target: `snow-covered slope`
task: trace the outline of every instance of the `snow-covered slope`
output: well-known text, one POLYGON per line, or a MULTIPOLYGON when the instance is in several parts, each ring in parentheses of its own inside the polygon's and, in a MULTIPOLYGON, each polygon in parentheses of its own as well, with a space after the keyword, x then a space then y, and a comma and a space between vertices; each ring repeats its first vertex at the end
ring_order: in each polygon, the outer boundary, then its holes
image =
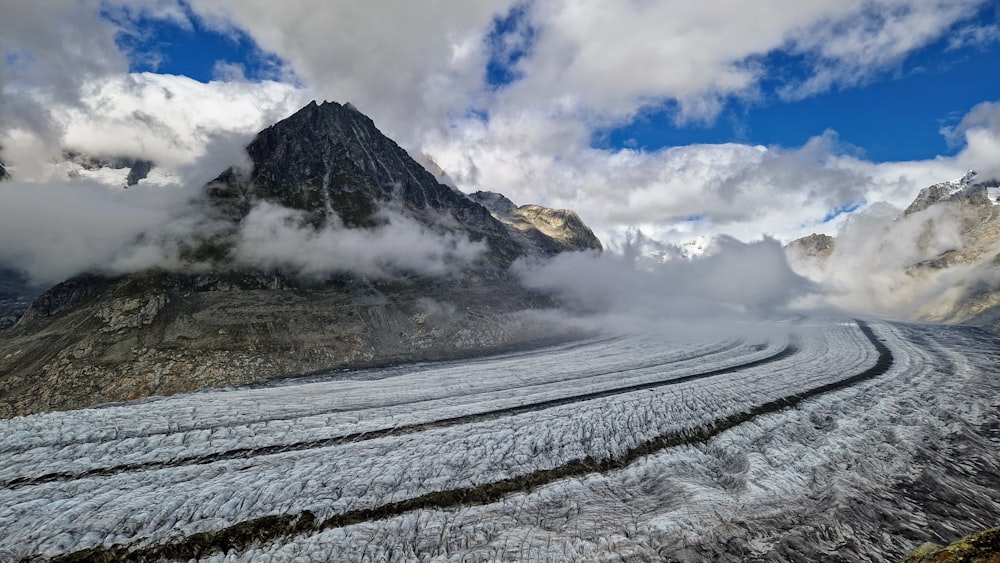
POLYGON ((693 343, 662 334, 614 335, 544 350, 476 360, 336 374, 264 387, 208 391, 86 410, 44 414, 0 422, 0 559, 78 557, 199 559, 259 560, 270 554, 284 560, 496 560, 751 560, 864 560, 896 557, 924 540, 943 541, 988 525, 1000 508, 1000 458, 996 340, 975 330, 878 323, 785 321, 753 328, 754 338, 719 338, 693 343))

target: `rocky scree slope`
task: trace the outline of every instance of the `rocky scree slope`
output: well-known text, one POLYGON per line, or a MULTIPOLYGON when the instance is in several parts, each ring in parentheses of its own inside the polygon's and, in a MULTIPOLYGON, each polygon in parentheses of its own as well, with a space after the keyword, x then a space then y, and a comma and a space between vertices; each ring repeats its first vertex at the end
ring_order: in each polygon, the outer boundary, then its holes
POLYGON ((549 297, 523 289, 507 269, 515 260, 570 250, 600 250, 599 240, 573 213, 553 212, 562 222, 554 231, 544 207, 537 215, 544 218, 541 228, 526 237, 523 230, 501 222, 482 204, 438 182, 395 143, 380 133, 371 120, 347 104, 313 102, 292 116, 259 133, 248 147, 252 167, 228 169, 206 187, 200 204, 214 225, 211 234, 194 234, 182 253, 191 269, 153 270, 124 276, 86 275, 67 280, 38 297, 13 328, 0 332, 0 417, 81 407, 216 386, 240 385, 326 370, 475 355, 570 337, 562 328, 542 321, 530 311, 555 306, 549 297), (371 279, 347 271, 305 278, 293 272, 245 266, 233 256, 241 225, 255 206, 265 203, 296 211, 315 232, 334 222, 345 228, 377 229, 386 223, 385 210, 421 224, 428 232, 457 234, 485 245, 479 259, 450 274, 437 276, 401 271, 395 276, 371 279))

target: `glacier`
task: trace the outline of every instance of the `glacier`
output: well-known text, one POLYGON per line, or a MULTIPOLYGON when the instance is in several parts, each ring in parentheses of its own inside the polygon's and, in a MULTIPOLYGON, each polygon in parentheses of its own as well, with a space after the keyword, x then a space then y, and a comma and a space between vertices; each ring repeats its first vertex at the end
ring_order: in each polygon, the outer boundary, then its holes
POLYGON ((796 318, 773 320, 743 333, 691 341, 669 332, 616 333, 538 350, 468 360, 334 373, 254 387, 210 390, 74 411, 39 414, 0 422, 0 560, 173 559, 215 561, 317 560, 398 561, 586 560, 601 561, 879 561, 896 558, 924 541, 944 542, 994 524, 1000 511, 1000 387, 997 338, 974 329, 888 322, 796 318))

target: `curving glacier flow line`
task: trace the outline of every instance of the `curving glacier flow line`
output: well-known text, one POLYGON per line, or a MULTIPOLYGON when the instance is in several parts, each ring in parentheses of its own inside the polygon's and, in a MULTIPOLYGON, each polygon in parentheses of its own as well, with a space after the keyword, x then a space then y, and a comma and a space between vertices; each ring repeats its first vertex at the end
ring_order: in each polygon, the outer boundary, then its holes
MULTIPOLYGON (((474 423, 591 400, 689 382, 761 366, 788 358, 796 353, 797 347, 791 344, 766 357, 729 367, 681 376, 665 380, 648 382, 508 407, 411 424, 353 433, 322 439, 259 447, 230 449, 203 455, 176 458, 169 460, 127 464, 97 468, 76 472, 54 472, 31 477, 20 477, 0 484, 0 488, 13 489, 32 485, 92 477, 102 477, 130 471, 142 471, 194 465, 210 464, 219 461, 254 457, 329 447, 347 443, 415 433, 431 429, 474 423)), ((651 364, 642 368, 658 367, 665 364, 651 364)), ((602 372, 597 375, 608 375, 621 372, 602 372)))
MULTIPOLYGON (((465 372, 471 366, 510 360, 522 362, 526 359, 544 355, 555 356, 597 344, 611 344, 623 337, 606 337, 573 344, 487 357, 424 364, 360 370, 343 377, 333 376, 308 376, 295 383, 283 380, 240 388, 245 392, 273 392, 285 387, 301 387, 358 381, 364 382, 385 380, 401 376, 411 376, 426 371, 438 373, 458 368, 465 372), (365 377, 366 372, 391 371, 393 375, 378 377, 365 377)), ((127 435, 129 439, 170 436, 182 432, 194 432, 219 429, 246 423, 263 424, 296 420, 325 413, 346 413, 373 409, 372 405, 335 408, 328 407, 303 409, 294 405, 270 411, 265 415, 255 412, 247 416, 228 417, 200 416, 174 427, 178 421, 171 418, 169 424, 161 420, 150 429, 138 430, 130 429, 127 435)), ((663 367, 675 367, 692 360, 702 361, 731 352, 737 352, 748 344, 744 341, 721 341, 689 350, 685 349, 624 369, 582 369, 567 373, 557 378, 546 378, 539 382, 524 381, 514 382, 514 386, 502 385, 489 388, 477 388, 473 392, 480 395, 490 391, 521 390, 574 381, 595 379, 605 376, 632 373, 663 367)), ((18 435, 16 441, 4 440, 0 447, 0 454, 14 455, 38 448, 92 445, 119 438, 117 427, 83 437, 69 438, 60 433, 56 439, 41 439, 33 433, 37 425, 29 425, 27 429, 7 428, 2 430, 18 435)), ((432 393, 380 402, 378 408, 395 407, 445 399, 470 397, 445 385, 443 390, 436 390, 432 393)), ((142 400, 131 405, 142 404, 147 410, 147 416, 154 419, 164 417, 149 412, 156 408, 164 409, 163 404, 172 404, 180 396, 171 396, 142 400)), ((107 412, 130 407, 129 402, 97 406, 89 411, 103 415, 107 412)), ((193 392, 182 396, 182 400, 193 402, 204 395, 217 394, 220 390, 212 389, 193 392)), ((754 350, 764 351, 767 347, 753 346, 754 350)), ((739 355, 740 361, 747 355, 745 351, 739 355)), ((89 425, 93 421, 84 419, 82 423, 89 425)))
MULTIPOLYGON (((471 487, 435 491, 370 508, 351 510, 323 519, 318 519, 312 511, 306 510, 294 515, 270 515, 247 520, 216 531, 195 533, 175 541, 145 546, 142 540, 81 550, 53 557, 53 562, 182 559, 196 558, 233 549, 241 550, 253 545, 284 537, 312 533, 395 516, 422 509, 446 509, 461 506, 486 504, 498 501, 511 493, 528 492, 561 479, 622 469, 638 459, 667 448, 705 442, 725 431, 756 418, 794 407, 812 398, 853 386, 886 373, 894 363, 893 354, 864 321, 857 320, 857 326, 878 353, 874 364, 860 373, 775 399, 712 421, 693 429, 662 434, 619 453, 603 458, 588 456, 571 460, 558 466, 471 487)), ((39 559, 31 556, 23 561, 39 559)))

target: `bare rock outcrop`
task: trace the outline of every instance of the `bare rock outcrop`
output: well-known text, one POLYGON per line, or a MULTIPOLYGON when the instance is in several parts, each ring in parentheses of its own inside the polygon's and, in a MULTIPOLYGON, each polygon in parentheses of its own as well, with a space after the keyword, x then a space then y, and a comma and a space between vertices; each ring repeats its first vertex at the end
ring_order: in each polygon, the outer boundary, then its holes
POLYGON ((901 563, 995 563, 1000 561, 1000 527, 998 527, 968 535, 946 546, 942 546, 932 543, 926 543, 910 553, 903 559, 901 563))
POLYGON ((814 258, 820 260, 826 260, 833 252, 836 247, 836 241, 831 235, 813 233, 809 235, 792 241, 785 246, 786 251, 794 252, 803 257, 814 258))
POLYGON ((198 202, 213 225, 211 233, 194 233, 182 245, 182 257, 190 266, 113 276, 96 273, 67 280, 38 296, 13 328, 0 331, 0 417, 80 407, 217 386, 241 385, 321 371, 477 355, 567 338, 570 333, 531 312, 556 305, 549 297, 523 288, 507 268, 523 256, 543 258, 558 252, 601 248, 598 240, 574 213, 533 206, 514 208, 502 220, 476 200, 442 184, 350 104, 312 103, 288 118, 260 132, 247 148, 252 168, 230 168, 206 186, 198 202), (312 236, 337 236, 348 228, 370 233, 387 221, 381 212, 388 209, 430 233, 473 241, 485 250, 476 259, 440 273, 399 270, 377 278, 343 269, 306 277, 299 271, 241 263, 234 255, 235 242, 250 211, 263 203, 292 211, 312 236))
POLYGON ((601 252, 603 248, 599 240, 574 211, 562 209, 554 209, 532 204, 518 206, 501 194, 479 190, 468 197, 478 202, 488 209, 494 217, 506 226, 513 236, 520 237, 537 252, 547 255, 570 251, 594 251, 601 252))

